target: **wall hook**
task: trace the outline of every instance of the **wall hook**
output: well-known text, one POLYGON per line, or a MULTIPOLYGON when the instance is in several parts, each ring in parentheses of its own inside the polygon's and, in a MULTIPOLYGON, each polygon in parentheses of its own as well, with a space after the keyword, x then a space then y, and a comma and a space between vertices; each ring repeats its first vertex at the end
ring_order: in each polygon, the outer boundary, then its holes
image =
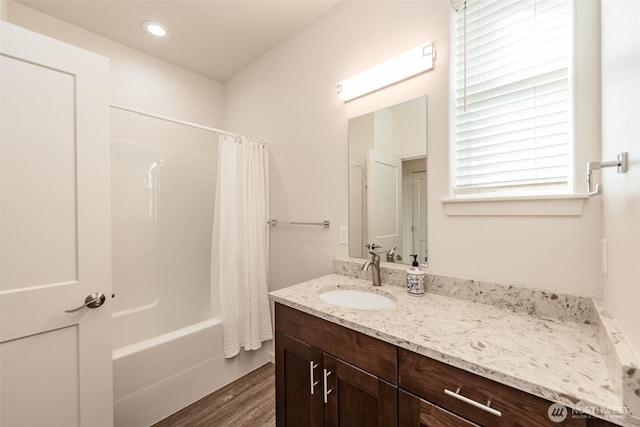
POLYGON ((603 162, 591 161, 587 163, 587 188, 588 196, 591 197, 602 193, 602 189, 600 184, 595 184, 595 190, 592 190, 592 171, 604 168, 613 167, 617 167, 617 173, 626 173, 628 169, 627 164, 628 152, 622 152, 617 155, 617 160, 613 161, 603 162))

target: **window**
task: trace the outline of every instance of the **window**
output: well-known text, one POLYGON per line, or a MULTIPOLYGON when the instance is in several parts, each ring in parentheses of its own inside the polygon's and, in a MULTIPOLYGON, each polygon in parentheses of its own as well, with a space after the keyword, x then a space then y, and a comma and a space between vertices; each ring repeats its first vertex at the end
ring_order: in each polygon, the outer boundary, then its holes
POLYGON ((572 163, 571 100, 569 69, 571 54, 571 0, 454 0, 455 18, 453 82, 455 93, 455 192, 458 196, 563 194, 571 192, 572 163))

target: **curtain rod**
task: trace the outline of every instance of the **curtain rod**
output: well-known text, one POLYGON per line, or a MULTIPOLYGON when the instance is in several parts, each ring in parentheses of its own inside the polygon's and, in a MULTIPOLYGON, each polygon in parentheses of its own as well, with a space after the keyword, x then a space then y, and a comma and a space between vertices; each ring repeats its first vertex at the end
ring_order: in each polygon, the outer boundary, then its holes
MULTIPOLYGON (((216 128, 206 126, 195 123, 160 115, 140 109, 113 104, 109 107, 116 109, 131 112, 145 116, 158 119, 169 122, 183 125, 203 130, 222 134, 235 137, 246 137, 246 135, 239 134, 216 128)), ((266 145, 266 141, 259 139, 255 140, 261 144, 266 145)))

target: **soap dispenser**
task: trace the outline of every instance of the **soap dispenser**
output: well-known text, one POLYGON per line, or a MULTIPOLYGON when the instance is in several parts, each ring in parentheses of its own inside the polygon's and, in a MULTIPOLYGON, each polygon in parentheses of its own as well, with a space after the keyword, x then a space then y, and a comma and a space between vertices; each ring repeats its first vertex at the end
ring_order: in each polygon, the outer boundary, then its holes
POLYGON ((425 273, 420 268, 417 259, 417 255, 410 255, 413 259, 412 267, 407 271, 407 291, 410 295, 417 296, 423 296, 425 292, 425 273))

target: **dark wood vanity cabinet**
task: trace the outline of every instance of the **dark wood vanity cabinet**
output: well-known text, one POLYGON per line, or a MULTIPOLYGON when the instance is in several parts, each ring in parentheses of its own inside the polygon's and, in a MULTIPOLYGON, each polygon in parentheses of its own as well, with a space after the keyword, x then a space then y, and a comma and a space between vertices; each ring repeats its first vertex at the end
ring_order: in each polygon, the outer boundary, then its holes
POLYGON ((606 421, 568 416, 561 422, 552 422, 548 415, 551 402, 382 341, 280 304, 276 304, 276 427, 317 427, 321 426, 360 427, 390 426, 409 427, 543 427, 547 426, 582 427, 615 427, 606 421))
POLYGON ((331 427, 397 427, 397 349, 392 345, 276 303, 276 427, 326 426, 331 427))

